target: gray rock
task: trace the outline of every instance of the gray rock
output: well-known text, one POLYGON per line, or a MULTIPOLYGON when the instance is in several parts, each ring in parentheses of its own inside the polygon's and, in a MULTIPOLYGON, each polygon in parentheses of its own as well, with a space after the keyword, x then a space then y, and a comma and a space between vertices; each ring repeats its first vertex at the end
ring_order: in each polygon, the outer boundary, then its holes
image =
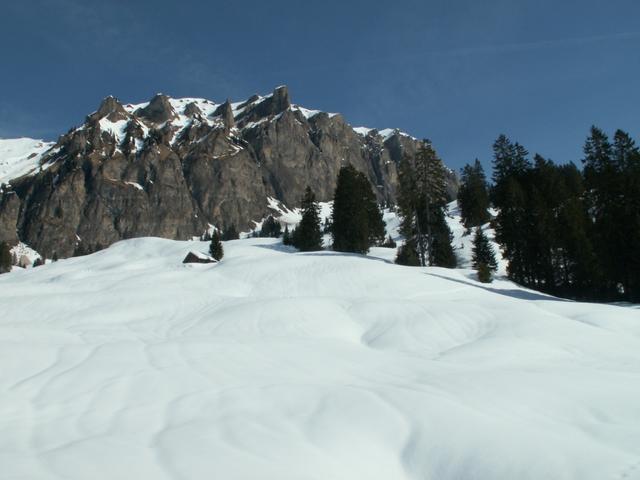
MULTIPOLYGON (((233 225, 244 230, 269 213, 267 197, 272 197, 290 207, 298 206, 306 185, 313 187, 319 200, 326 201, 332 198, 339 169, 349 163, 366 174, 375 187, 379 202, 395 202, 398 180, 397 167, 404 155, 414 155, 420 142, 398 131, 384 140, 375 130, 365 137, 358 134, 338 115, 319 113, 308 118, 290 102, 287 88, 279 87, 270 96, 253 98, 244 103, 235 118, 229 101, 217 108, 212 118, 204 118, 196 104, 188 105, 185 112, 189 120, 171 123, 177 116, 167 96, 156 95, 146 107, 129 114, 113 96, 105 99, 96 113, 89 116, 85 124, 61 137, 54 148, 42 161, 52 166, 35 175, 12 180, 12 192, 0 193, 0 239, 15 244, 19 238, 49 258, 56 252, 60 258, 99 250, 121 239, 144 236, 186 239, 200 235, 211 224, 224 228, 233 225), (101 129, 99 120, 106 117, 128 120, 123 139, 101 129)), ((449 188, 454 195, 457 183, 453 172, 449 188)))

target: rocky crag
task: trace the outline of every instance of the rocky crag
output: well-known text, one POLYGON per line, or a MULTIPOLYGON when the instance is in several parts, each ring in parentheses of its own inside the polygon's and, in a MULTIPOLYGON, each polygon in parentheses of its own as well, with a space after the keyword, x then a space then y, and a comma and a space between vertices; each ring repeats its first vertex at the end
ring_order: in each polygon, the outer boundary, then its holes
MULTIPOLYGON (((33 170, 5 184, 0 191, 0 240, 13 244, 22 241, 48 257, 55 253, 61 257, 94 251, 121 239, 144 236, 184 239, 199 235, 211 225, 223 228, 233 224, 242 229, 268 214, 270 197, 290 207, 297 206, 306 186, 311 185, 321 202, 331 199, 340 167, 349 163, 366 173, 376 189, 380 202, 394 202, 396 193, 398 165, 403 156, 415 154, 419 141, 397 130, 353 129, 340 115, 311 110, 292 104, 286 87, 279 87, 269 96, 254 96, 243 102, 218 104, 204 99, 173 99, 159 93, 150 102, 138 105, 122 104, 113 97, 107 97, 80 127, 72 129, 40 156, 33 170)), ((452 173, 449 189, 454 192, 457 184, 452 173)))

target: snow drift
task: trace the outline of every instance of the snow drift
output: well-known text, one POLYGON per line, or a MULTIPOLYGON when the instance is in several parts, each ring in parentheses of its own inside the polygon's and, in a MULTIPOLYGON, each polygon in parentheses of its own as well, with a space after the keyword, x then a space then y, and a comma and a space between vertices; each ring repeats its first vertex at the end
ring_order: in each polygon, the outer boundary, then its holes
POLYGON ((563 301, 522 289, 504 280, 486 286, 473 281, 471 271, 399 267, 377 257, 389 257, 389 249, 374 249, 369 257, 324 252, 301 254, 286 249, 274 239, 251 239, 226 242, 223 262, 212 265, 182 265, 182 259, 189 250, 207 251, 207 243, 142 238, 119 242, 102 252, 0 276, 0 461, 5 479, 290 479, 593 479, 640 478, 640 310, 629 307, 585 304, 563 301))

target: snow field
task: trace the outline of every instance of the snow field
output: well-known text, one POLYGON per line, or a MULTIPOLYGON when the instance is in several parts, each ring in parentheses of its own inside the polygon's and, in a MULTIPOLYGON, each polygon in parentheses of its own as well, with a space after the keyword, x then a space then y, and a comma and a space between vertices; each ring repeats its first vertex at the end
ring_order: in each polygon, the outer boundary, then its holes
POLYGON ((296 253, 270 238, 225 242, 225 258, 217 265, 181 265, 188 250, 207 251, 207 243, 142 238, 120 242, 95 254, 0 276, 0 405, 2 478, 59 479, 191 479, 210 478, 241 479, 595 479, 638 478, 640 452, 640 309, 562 301, 498 280, 489 286, 476 283, 470 270, 399 267, 379 258, 389 249, 373 249, 370 257, 324 252, 296 253))

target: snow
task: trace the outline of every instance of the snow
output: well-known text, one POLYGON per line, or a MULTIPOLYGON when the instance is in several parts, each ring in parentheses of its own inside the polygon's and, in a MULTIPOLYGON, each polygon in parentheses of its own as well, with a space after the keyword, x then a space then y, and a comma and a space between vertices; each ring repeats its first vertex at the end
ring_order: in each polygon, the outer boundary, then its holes
POLYGON ((0 184, 4 183, 8 183, 12 180, 27 174, 39 167, 39 163, 44 153, 52 147, 53 143, 35 139, 27 138, 19 138, 15 139, 0 139, 0 184))
POLYGON ((128 181, 123 182, 128 185, 132 186, 137 189, 143 191, 144 189, 144 187, 138 183, 136 182, 128 181))
POLYGON ((106 118, 100 118, 99 123, 100 129, 109 133, 115 138, 117 143, 120 144, 123 142, 126 136, 126 131, 129 120, 125 120, 125 119, 114 122, 111 121, 106 118))
POLYGON ((358 134, 366 137, 370 132, 376 130, 371 128, 365 127, 356 127, 352 129, 358 134))
POLYGON ((486 286, 474 282, 469 271, 401 267, 370 257, 332 253, 294 253, 272 238, 224 242, 225 257, 220 264, 189 268, 180 263, 190 250, 206 251, 207 243, 142 238, 123 241, 94 254, 0 276, 0 390, 2 478, 73 479, 209 479, 355 479, 575 479, 636 478, 640 446, 640 309, 566 302, 525 290, 502 279, 486 286))

